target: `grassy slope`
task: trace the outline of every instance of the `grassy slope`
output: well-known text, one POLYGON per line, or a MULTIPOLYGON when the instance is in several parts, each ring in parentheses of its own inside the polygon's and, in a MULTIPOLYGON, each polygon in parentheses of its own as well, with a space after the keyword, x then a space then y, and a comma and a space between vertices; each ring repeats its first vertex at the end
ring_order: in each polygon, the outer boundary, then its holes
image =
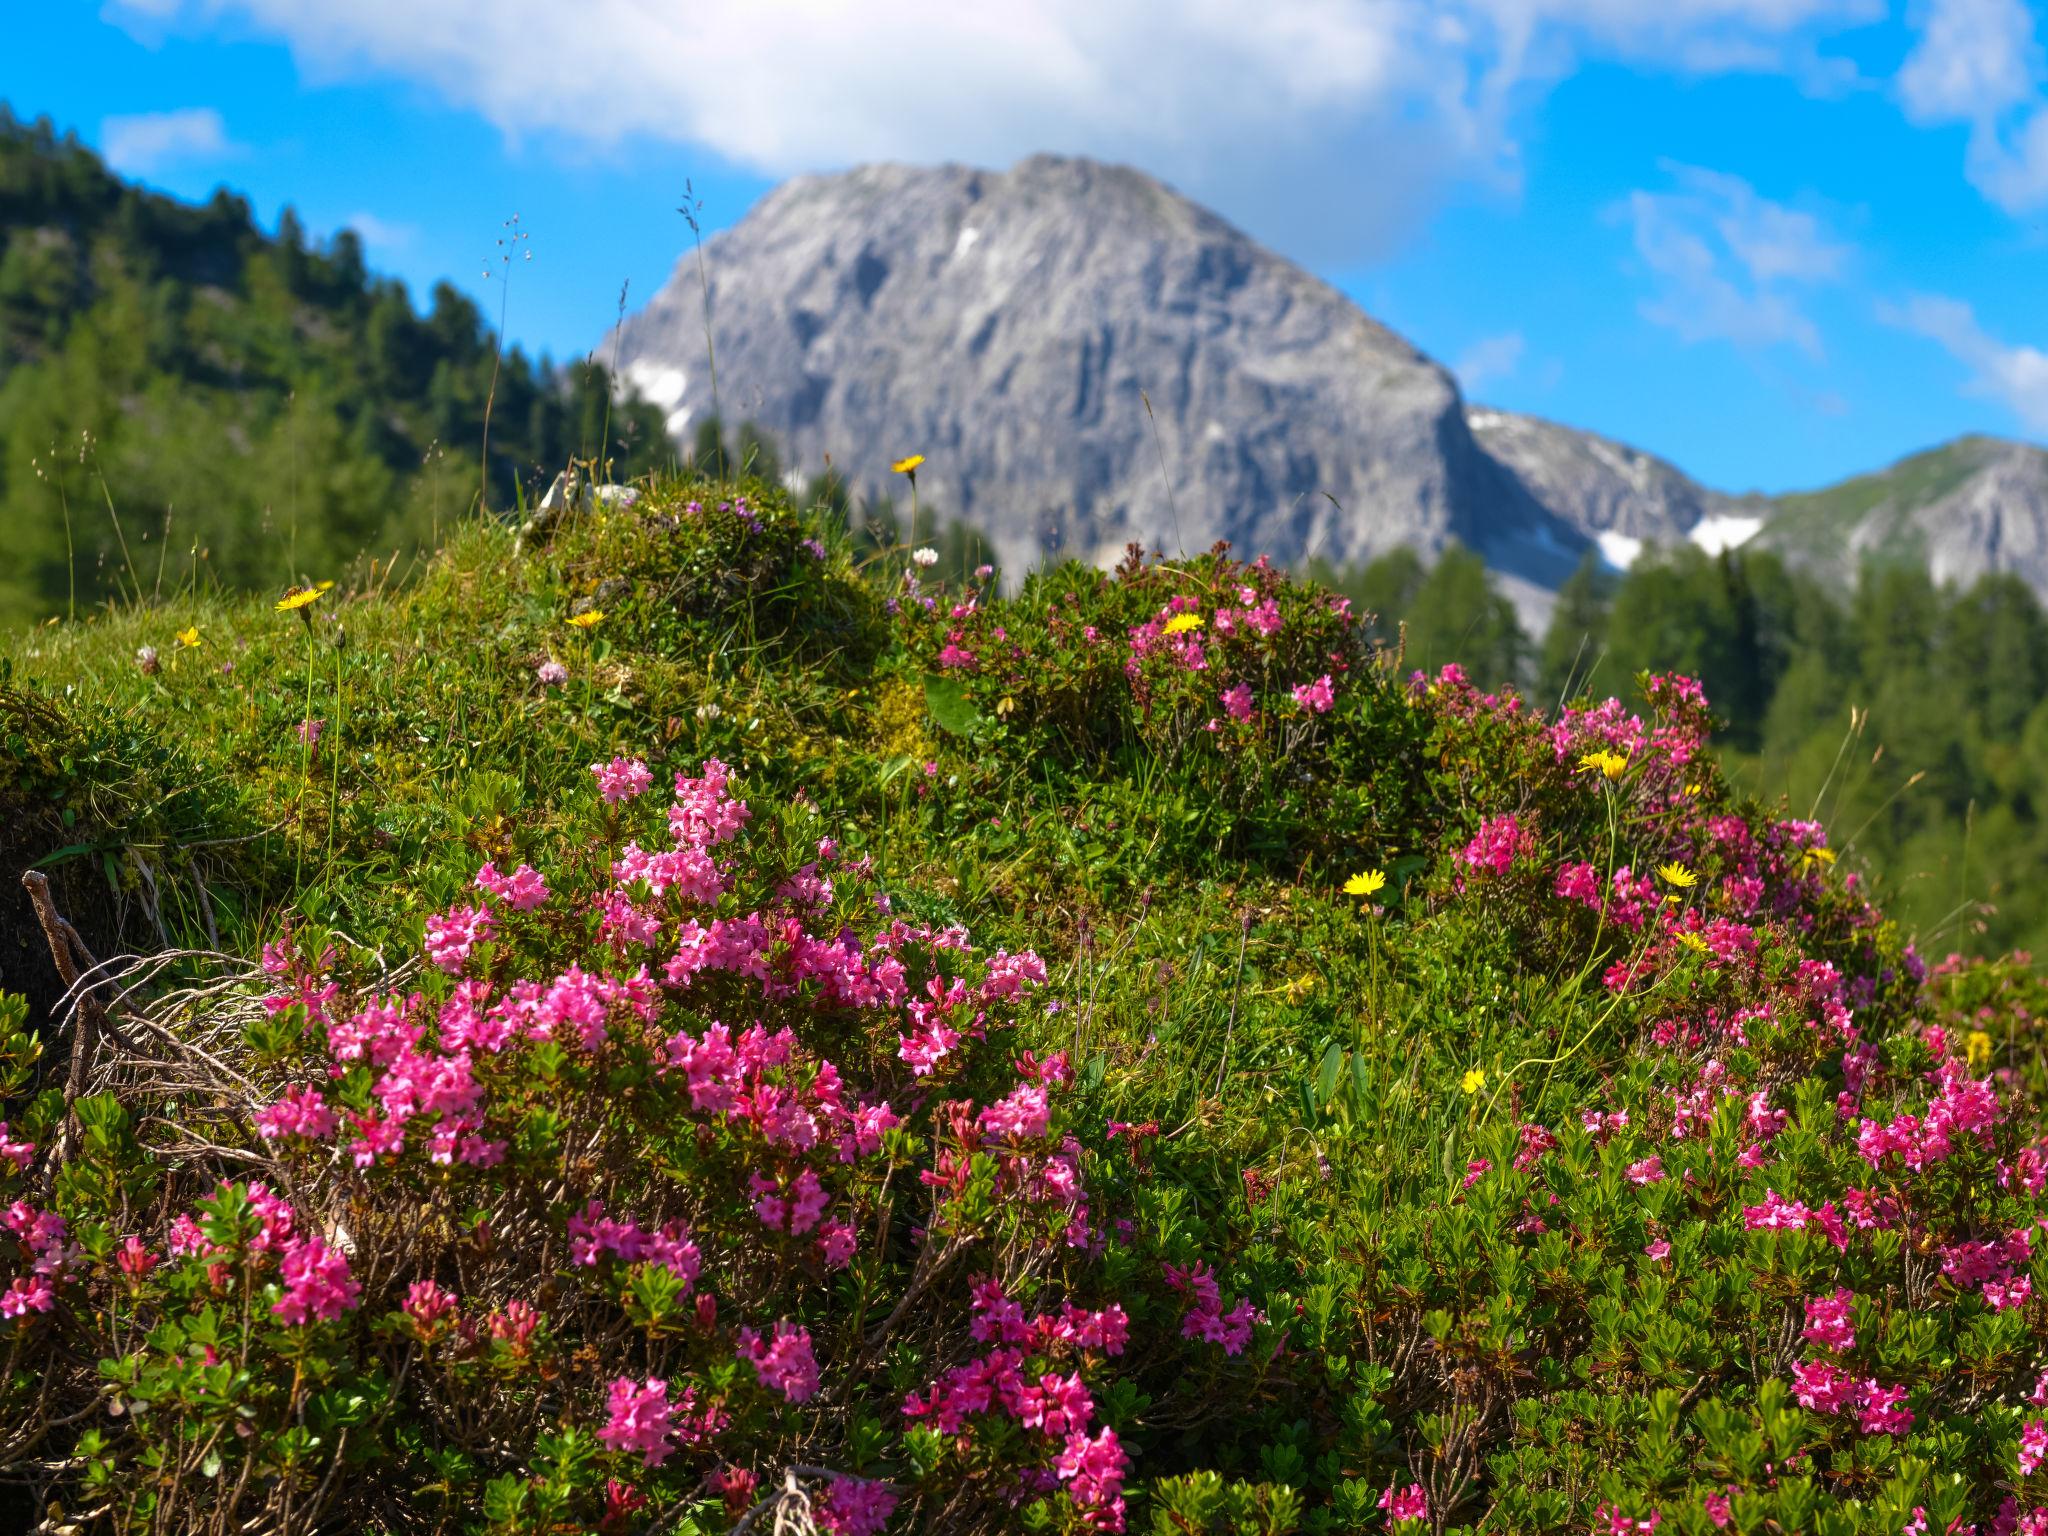
MULTIPOLYGON (((460 895, 482 858, 526 858, 550 871, 601 854, 567 840, 560 805, 590 795, 588 765, 623 750, 666 770, 724 757, 758 817, 872 857, 902 909, 968 924, 982 946, 1032 944, 1048 957, 1063 1010, 1042 1021, 1043 1044, 1072 1048, 1103 1118, 1159 1122, 1157 1199, 1247 1228, 1240 1269, 1283 1291, 1384 1248, 1414 1296, 1434 1295, 1420 1258, 1440 1221, 1464 1255, 1471 1207, 1437 1200, 1476 1155, 1506 1162, 1518 1120, 1571 1126, 1585 1104, 1647 1095, 1658 1067, 1634 1045, 1634 1007, 1599 981, 1632 942, 1563 902, 1532 916, 1442 894, 1456 849, 1483 816, 1517 808, 1569 847, 1647 868, 1660 857, 1617 826, 1604 789, 1527 749, 1485 708, 1442 730, 1387 664, 1348 673, 1341 717, 1309 760, 1276 727, 1265 772, 1242 780, 1200 734, 1178 746, 1131 704, 1114 644, 1097 674, 999 673, 993 642, 1094 625, 1114 640, 1188 578, 1165 565, 1114 580, 1073 568, 1046 573, 974 621, 984 667, 977 692, 930 689, 909 622, 886 611, 901 568, 858 569, 843 543, 813 561, 798 541, 814 531, 779 511, 756 533, 686 508, 710 489, 674 484, 521 556, 501 528, 469 528, 409 591, 327 594, 306 624, 259 599, 130 612, 35 631, 12 645, 0 701, 0 812, 16 854, 59 854, 76 890, 120 893, 92 912, 102 943, 125 920, 130 941, 208 939, 246 953, 292 904, 394 958, 416 947, 423 917, 460 895), (1380 917, 1340 894, 1343 876, 1371 865, 1392 875, 1380 917), (1293 1178, 1284 1200, 1254 1195, 1251 1174, 1293 1178), (552 656, 568 668, 568 684, 549 690, 534 669, 552 656), (328 722, 316 752, 293 729, 307 716, 328 722), (145 643, 160 653, 154 675, 134 660, 145 643)), ((1557 1517, 1558 1483, 1595 1420, 1628 1443, 1641 1404, 1588 1385, 1550 1440, 1531 1434, 1489 1492, 1530 1529, 1557 1517)), ((1154 1471, 1172 1471, 1180 1431, 1229 1474, 1300 1482, 1330 1429, 1304 1421, 1243 1443, 1195 1423, 1155 1425, 1154 1471)), ((1839 924, 1850 904, 1834 888, 1817 896, 1811 950, 1845 957, 1896 936, 1839 924)), ((1600 1261, 1588 1249, 1561 1295, 1596 1287, 1600 1261)), ((1688 772, 1710 806, 1727 792, 1709 761, 1688 772)), ((1715 1337, 1712 1317, 1687 1315, 1695 1355, 1715 1337)), ((1675 1345, 1655 1381, 1696 1369, 1675 1345)), ((1508 1269, 1502 1295, 1524 1295, 1527 1273, 1508 1269)))
MULTIPOLYGON (((1399 964, 1336 887, 1356 867, 1388 867, 1398 932, 1400 884, 1487 811, 1526 793, 1511 762, 1430 761, 1426 728, 1387 671, 1354 678, 1381 698, 1371 733, 1350 747, 1341 802, 1235 801, 1180 762, 1130 741, 1080 751, 988 710, 968 738, 946 734, 881 606, 894 572, 860 573, 840 546, 801 593, 780 585, 773 552, 756 571, 668 533, 691 489, 674 485, 637 510, 573 528, 554 546, 520 557, 503 528, 471 526, 411 590, 328 594, 309 626, 259 600, 210 600, 35 630, 11 647, 12 688, 0 695, 15 784, 9 864, 56 858, 100 943, 170 940, 249 952, 292 906, 394 956, 416 945, 423 918, 459 896, 483 858, 559 859, 557 805, 588 790, 588 765, 617 751, 641 753, 660 770, 724 757, 750 800, 866 851, 923 915, 968 923, 982 944, 1031 944, 1062 959, 1076 1047, 1154 1066, 1129 1113, 1175 1125, 1189 1114, 1241 1113, 1292 1096, 1329 1044, 1399 1033, 1375 1069, 1411 1081, 1418 1118, 1390 1166, 1426 1178, 1455 1157, 1456 1130, 1423 1124, 1420 1111, 1469 1065, 1538 1055, 1597 1026, 1604 1000, 1585 952, 1518 950, 1480 914, 1448 914, 1399 964), (318 751, 307 752, 294 729, 307 716, 329 722, 318 751), (542 687, 534 669, 552 656, 570 669, 566 687, 542 687), (587 631, 565 621, 593 604, 608 616, 587 631), (160 653, 155 676, 134 659, 144 644, 160 653)), ((1008 623, 1036 623, 1067 589, 1113 591, 1096 572, 1051 572, 1009 607, 1008 623)), ((1126 706, 1083 694, 1078 708, 1108 717, 1126 706)))

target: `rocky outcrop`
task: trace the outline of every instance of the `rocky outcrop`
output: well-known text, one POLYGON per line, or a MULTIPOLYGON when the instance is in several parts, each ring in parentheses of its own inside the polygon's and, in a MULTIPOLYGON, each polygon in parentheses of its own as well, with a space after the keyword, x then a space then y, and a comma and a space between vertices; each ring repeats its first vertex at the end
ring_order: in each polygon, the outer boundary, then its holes
MULTIPOLYGON (((1324 283, 1160 183, 1134 170, 1077 159, 1035 157, 1006 172, 882 165, 787 182, 705 248, 722 415, 756 421, 794 463, 811 472, 830 462, 864 491, 891 491, 890 460, 920 451, 919 498, 984 530, 1013 571, 1058 551, 1107 561, 1133 540, 1174 553, 1227 539, 1242 553, 1350 564, 1403 544, 1434 554, 1453 538, 1481 551, 1515 589, 1555 585, 1587 544, 1476 444, 1451 375, 1324 283)), ((712 406, 698 271, 688 254, 658 297, 626 323, 621 345, 625 378, 667 409, 678 433, 712 406)))

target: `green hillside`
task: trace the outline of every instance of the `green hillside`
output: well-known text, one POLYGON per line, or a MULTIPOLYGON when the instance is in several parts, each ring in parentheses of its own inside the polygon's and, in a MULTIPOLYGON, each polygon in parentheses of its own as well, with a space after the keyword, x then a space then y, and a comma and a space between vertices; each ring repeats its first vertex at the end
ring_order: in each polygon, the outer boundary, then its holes
POLYGON ((1894 526, 1865 550, 1865 559, 1889 563, 1919 563, 1925 558, 1919 537, 1905 524, 1912 513, 1958 490, 1993 455, 2008 446, 1988 437, 1966 436, 1903 459, 1881 471, 1854 477, 1818 490, 1774 497, 1767 523, 1757 538, 1757 548, 1779 551, 1795 560, 1803 559, 1820 569, 1854 575, 1844 566, 1850 533, 1871 513, 1884 509, 1894 526))
POLYGON ((24 634, 0 659, 0 863, 39 868, 95 953, 158 956, 98 989, 98 1014, 60 1033, 33 918, 13 913, 0 1010, 0 1519, 94 1532, 879 1532, 1448 1533, 1983 1530, 2048 1519, 2043 1324, 2028 1239, 2042 1209, 2043 991, 2023 965, 1924 965, 1824 825, 1742 795, 1715 764, 1698 689, 1674 676, 1551 714, 1443 671, 1419 679, 1329 590, 1217 557, 1035 572, 1015 595, 929 573, 762 484, 662 481, 519 552, 496 521, 470 518, 404 590, 347 580, 296 601, 186 594, 24 634))
POLYGON ((542 485, 573 456, 609 455, 623 474, 646 470, 667 456, 658 413, 640 404, 612 406, 602 369, 580 363, 560 370, 512 349, 501 358, 475 305, 444 283, 418 313, 400 284, 370 275, 352 231, 315 247, 288 210, 274 235, 256 228, 246 202, 224 191, 196 207, 121 182, 76 138, 13 119, 0 104, 0 548, 0 624, 86 610, 111 596, 279 586, 308 572, 334 572, 361 556, 407 561, 481 494, 484 415, 490 412, 489 499, 501 507, 542 485))

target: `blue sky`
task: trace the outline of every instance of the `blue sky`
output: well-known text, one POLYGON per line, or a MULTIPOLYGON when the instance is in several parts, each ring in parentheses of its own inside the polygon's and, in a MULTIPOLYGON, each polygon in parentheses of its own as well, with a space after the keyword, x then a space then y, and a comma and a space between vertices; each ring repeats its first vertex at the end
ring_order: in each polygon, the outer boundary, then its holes
POLYGON ((2048 440, 2048 20, 2025 0, 1307 0, 1018 0, 983 9, 915 0, 114 0, 12 9, 0 93, 20 116, 51 115, 147 184, 195 198, 223 183, 247 195, 267 225, 290 202, 316 233, 358 227, 375 264, 421 292, 444 277, 472 291, 521 343, 565 358, 601 346, 625 281, 636 304, 659 287, 690 237, 676 208, 689 181, 709 230, 731 222, 782 175, 876 158, 1004 164, 1038 149, 1097 154, 1150 168, 1316 270, 1462 376, 1475 399, 1593 429, 1661 454, 1719 488, 1781 490, 1824 483, 1968 430, 2048 440), (531 239, 506 296, 484 276, 504 221, 516 212, 531 239))

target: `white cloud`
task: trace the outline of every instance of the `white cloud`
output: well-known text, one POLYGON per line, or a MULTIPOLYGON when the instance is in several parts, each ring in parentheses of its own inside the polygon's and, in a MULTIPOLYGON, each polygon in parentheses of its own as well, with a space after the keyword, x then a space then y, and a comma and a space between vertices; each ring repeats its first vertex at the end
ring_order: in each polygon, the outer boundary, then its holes
POLYGON ((393 76, 424 82, 452 104, 481 113, 509 135, 554 134, 603 146, 638 137, 704 147, 744 167, 775 175, 876 159, 957 160, 1000 166, 1042 149, 1132 160, 1171 178, 1261 230, 1286 225, 1300 254, 1317 240, 1360 256, 1460 177, 1515 184, 1517 115, 1583 57, 1616 57, 1688 70, 1806 69, 1825 29, 1883 14, 1883 0, 1113 0, 1017 0, 965 5, 951 0, 392 0, 111 0, 112 13, 153 29, 232 21, 284 39, 312 80, 393 76))
POLYGON ((130 176, 149 175, 178 162, 217 160, 240 153, 242 148, 229 138, 221 114, 213 108, 193 108, 166 112, 107 117, 101 124, 100 145, 104 157, 114 169, 130 176))
POLYGON ((1512 376, 1518 367, 1525 348, 1524 338, 1518 330, 1480 339, 1464 351, 1454 365, 1454 371, 1467 398, 1475 397, 1487 384, 1512 376))
POLYGON ((342 227, 353 229, 369 249, 389 252, 401 250, 410 245, 418 233, 415 226, 383 219, 369 212, 356 212, 342 221, 342 227))
POLYGON ((1880 319, 1938 342, 1970 371, 1967 392, 1999 401, 2031 432, 2048 435, 2048 354, 2031 345, 2005 343, 1983 331, 1970 305, 1950 297, 1918 294, 1900 305, 1880 305, 1880 319))
POLYGON ((1974 186, 2007 212, 2022 213, 2048 206, 2048 100, 2043 97, 2044 60, 2033 17, 2024 0, 1924 0, 1915 15, 1921 29, 1914 48, 1902 66, 1896 82, 1899 99, 1910 120, 1922 125, 1963 124, 1970 129, 1965 171, 1974 186))
POLYGON ((1762 198, 1746 180, 1720 172, 1666 163, 1674 190, 1634 190, 1619 211, 1631 228, 1635 253, 1652 280, 1653 292, 1641 305, 1643 315, 1689 341, 1724 340, 1752 350, 1789 344, 1818 359, 1824 350, 1819 332, 1800 305, 1796 290, 1839 279, 1852 251, 1833 238, 1814 214, 1762 198))

